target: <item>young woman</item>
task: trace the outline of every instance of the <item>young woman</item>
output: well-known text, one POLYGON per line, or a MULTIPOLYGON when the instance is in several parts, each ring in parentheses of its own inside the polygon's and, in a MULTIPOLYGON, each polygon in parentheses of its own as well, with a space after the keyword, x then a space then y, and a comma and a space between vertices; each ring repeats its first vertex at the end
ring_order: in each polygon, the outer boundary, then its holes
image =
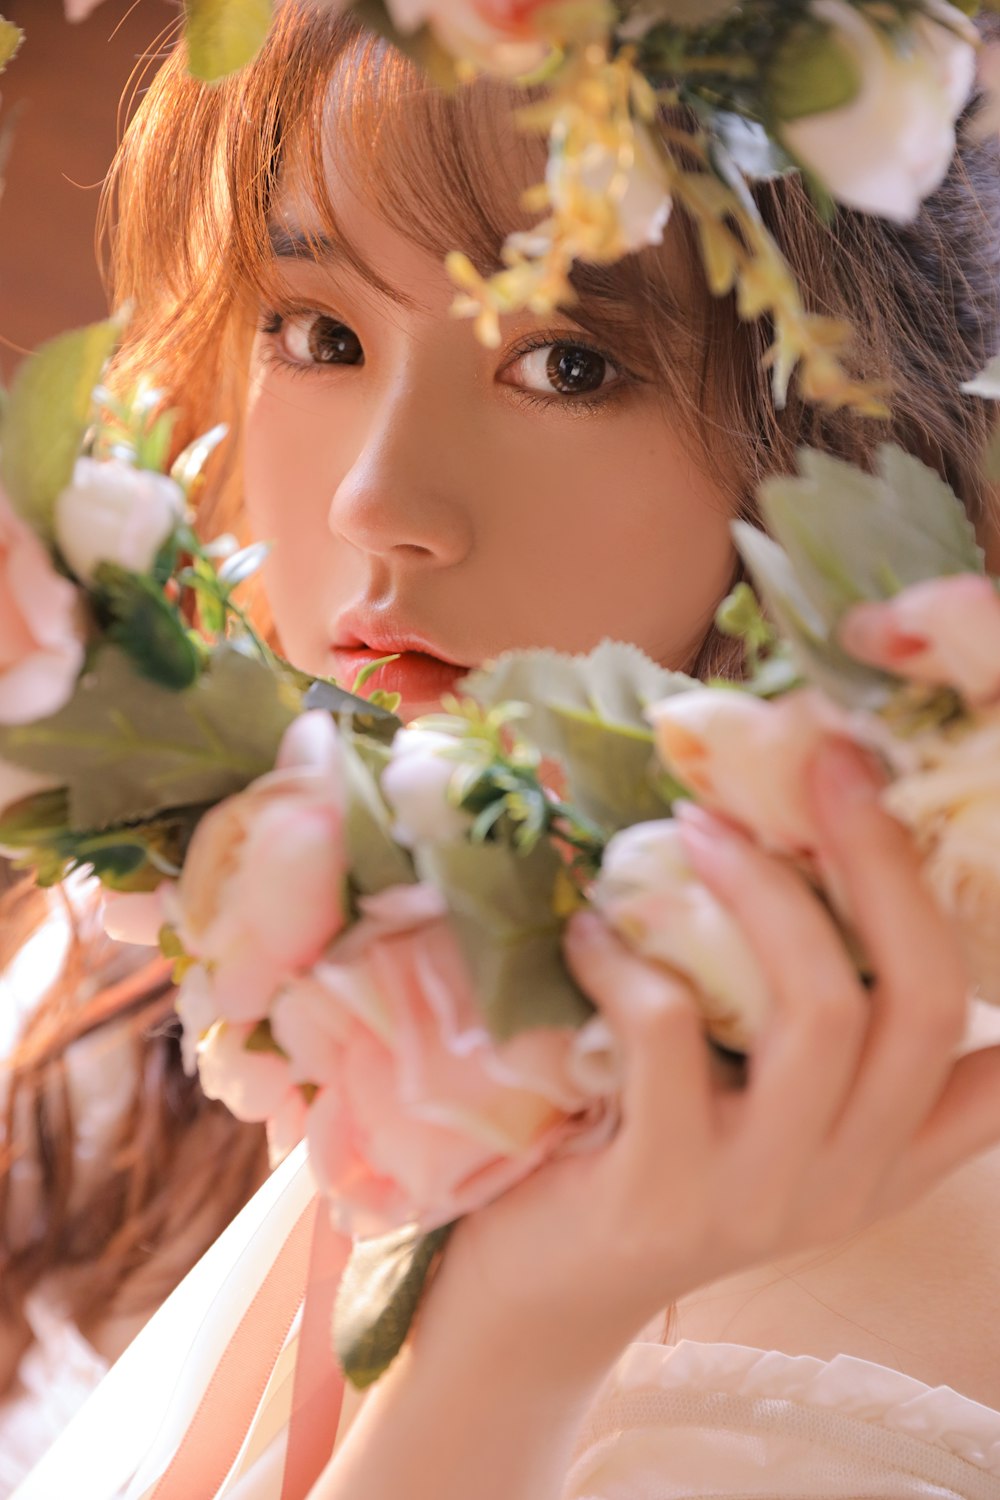
MULTIPOLYGON (((776 412, 760 362, 767 336, 705 290, 688 227, 676 213, 661 247, 576 275, 580 300, 549 319, 510 317, 495 351, 452 317, 442 254, 459 247, 487 270, 541 167, 540 147, 516 133, 509 94, 485 82, 446 98, 387 46, 331 12, 288 3, 261 58, 240 76, 208 91, 167 63, 129 133, 117 168, 116 293, 137 307, 117 378, 152 369, 181 415, 182 440, 224 418, 234 434, 216 474, 205 525, 236 521, 276 543, 264 580, 279 640, 302 668, 348 678, 369 659, 398 651, 378 680, 420 713, 469 668, 512 646, 584 651, 606 636, 633 641, 666 665, 708 673, 732 668, 712 614, 738 572, 728 523, 754 514, 755 487, 806 442, 862 463, 888 437, 940 468, 994 542, 978 465, 988 415, 957 389, 1000 345, 1000 180, 995 143, 967 140, 948 182, 910 229, 842 213, 823 223, 794 177, 759 189, 762 212, 818 309, 855 323, 857 372, 891 383, 893 417, 884 423, 792 402, 776 412)), ((549 1166, 456 1230, 411 1342, 314 1483, 281 1482, 282 1393, 263 1405, 235 1469, 201 1460, 185 1492, 167 1459, 127 1458, 131 1422, 158 1397, 121 1376, 23 1491, 27 1500, 56 1494, 73 1461, 117 1431, 120 1455, 82 1481, 84 1496, 193 1494, 273 1500, 468 1500, 637 1500, 646 1496, 996 1496, 1000 1491, 1000 1386, 992 1329, 1000 1275, 1000 1156, 988 1153, 916 1202, 953 1167, 1000 1139, 1000 1056, 990 1048, 961 1059, 968 998, 952 935, 924 893, 907 840, 880 811, 871 768, 840 750, 816 765, 813 790, 829 857, 858 909, 879 978, 865 995, 820 907, 798 880, 710 818, 689 818, 685 838, 699 874, 742 921, 777 994, 776 1014, 738 1094, 715 1083, 687 993, 626 955, 592 919, 575 923, 567 949, 574 972, 616 1029, 625 1059, 624 1125, 605 1152, 549 1166)), ((254 1294, 248 1245, 283 1236, 287 1180, 199 1268, 226 1314, 254 1294)), ((193 1294, 180 1304, 199 1333, 185 1394, 156 1437, 165 1453, 197 1419, 210 1351, 193 1294)))

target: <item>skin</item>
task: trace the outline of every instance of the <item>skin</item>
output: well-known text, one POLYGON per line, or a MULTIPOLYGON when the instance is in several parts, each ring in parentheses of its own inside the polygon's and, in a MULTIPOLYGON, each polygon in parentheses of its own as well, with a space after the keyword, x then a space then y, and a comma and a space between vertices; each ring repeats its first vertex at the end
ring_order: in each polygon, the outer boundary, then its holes
MULTIPOLYGON (((408 1350, 375 1389, 313 1492, 312 1499, 553 1500, 586 1409, 620 1351, 664 1307, 678 1302, 681 1334, 697 1338, 740 1338, 791 1353, 857 1353, 1000 1406, 1000 1381, 985 1350, 953 1330, 992 1326, 981 1312, 1000 1294, 1000 1159, 990 1154, 911 1207, 960 1163, 1000 1139, 1000 1048, 955 1061, 967 1016, 967 985, 952 933, 929 899, 905 835, 880 809, 870 766, 841 746, 817 763, 812 787, 827 860, 859 913, 880 980, 866 995, 824 911, 800 878, 703 813, 687 819, 685 836, 694 868, 741 922, 771 980, 777 1003, 742 1092, 730 1093, 711 1071, 691 994, 627 954, 591 917, 573 920, 567 954, 579 980, 616 1028, 624 1059, 623 1128, 604 1152, 551 1164, 457 1229, 408 1350), (942 1292, 931 1317, 922 1291, 929 1268, 942 1292), (739 1309, 755 1301, 758 1315, 739 1327, 739 1309), (885 1307, 887 1278, 899 1294, 885 1307)), ((529 319, 507 322, 500 351, 486 351, 447 313, 451 294, 436 260, 384 226, 332 170, 330 188, 348 231, 405 301, 382 299, 342 265, 282 262, 284 329, 257 334, 247 410, 247 501, 256 532, 277 541, 266 580, 279 632, 290 657, 312 671, 329 671, 332 620, 357 601, 394 629, 416 633, 443 656, 472 666, 507 648, 545 645, 581 652, 608 635, 631 640, 670 667, 689 662, 728 583, 733 561, 721 491, 652 387, 630 384, 592 409, 523 388, 544 380, 544 360, 520 358, 521 340, 542 326, 529 319), (348 323, 364 349, 364 363, 302 372, 316 313, 348 323)), ((287 232, 310 225, 308 204, 287 194, 276 217, 287 232)), ((558 338, 580 337, 561 317, 558 338)))

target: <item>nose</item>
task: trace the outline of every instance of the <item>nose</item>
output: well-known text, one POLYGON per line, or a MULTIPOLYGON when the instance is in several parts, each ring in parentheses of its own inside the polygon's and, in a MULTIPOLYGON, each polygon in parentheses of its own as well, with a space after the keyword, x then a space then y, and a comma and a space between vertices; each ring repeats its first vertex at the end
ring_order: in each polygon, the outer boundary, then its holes
POLYGON ((379 558, 395 567, 428 568, 455 567, 470 554, 474 541, 473 517, 468 503, 476 484, 475 444, 457 430, 455 409, 446 407, 432 388, 426 397, 406 383, 379 401, 356 458, 335 489, 327 519, 334 536, 360 551, 379 558))

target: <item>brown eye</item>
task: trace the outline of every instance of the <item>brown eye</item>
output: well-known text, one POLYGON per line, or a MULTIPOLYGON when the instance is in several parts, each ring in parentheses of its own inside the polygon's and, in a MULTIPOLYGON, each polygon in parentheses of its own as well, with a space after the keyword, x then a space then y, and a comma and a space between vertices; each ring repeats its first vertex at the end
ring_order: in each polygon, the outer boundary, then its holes
POLYGON ((620 372, 607 357, 595 350, 566 342, 546 344, 522 354, 509 368, 508 383, 542 395, 572 397, 589 395, 617 382, 620 372))
POLYGON ((280 341, 288 358, 295 363, 305 365, 361 365, 365 359, 359 337, 344 323, 323 314, 308 314, 285 320, 281 333, 280 341))
POLYGON ((586 394, 601 388, 607 376, 607 362, 604 357, 588 349, 569 346, 551 346, 546 362, 546 375, 553 388, 565 395, 586 394))

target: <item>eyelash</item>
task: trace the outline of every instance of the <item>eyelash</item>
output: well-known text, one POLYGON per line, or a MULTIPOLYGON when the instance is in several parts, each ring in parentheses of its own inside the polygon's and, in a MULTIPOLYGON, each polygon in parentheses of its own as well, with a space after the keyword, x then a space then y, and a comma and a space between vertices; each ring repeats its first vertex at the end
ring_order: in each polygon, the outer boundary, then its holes
MULTIPOLYGON (((524 356, 543 348, 556 346, 584 351, 604 360, 617 371, 617 379, 608 391, 573 396, 561 395, 554 392, 550 395, 505 383, 506 391, 525 405, 550 410, 555 406, 567 412, 588 413, 621 399, 641 381, 597 344, 578 337, 568 338, 565 330, 551 330, 533 334, 522 340, 509 351, 503 369, 508 369, 524 356)), ((304 365, 281 356, 276 343, 266 343, 262 351, 263 361, 295 377, 325 376, 335 365, 304 365)), ((289 308, 282 312, 272 309, 262 309, 258 325, 259 333, 274 340, 287 322, 295 318, 316 315, 316 308, 289 308)))

